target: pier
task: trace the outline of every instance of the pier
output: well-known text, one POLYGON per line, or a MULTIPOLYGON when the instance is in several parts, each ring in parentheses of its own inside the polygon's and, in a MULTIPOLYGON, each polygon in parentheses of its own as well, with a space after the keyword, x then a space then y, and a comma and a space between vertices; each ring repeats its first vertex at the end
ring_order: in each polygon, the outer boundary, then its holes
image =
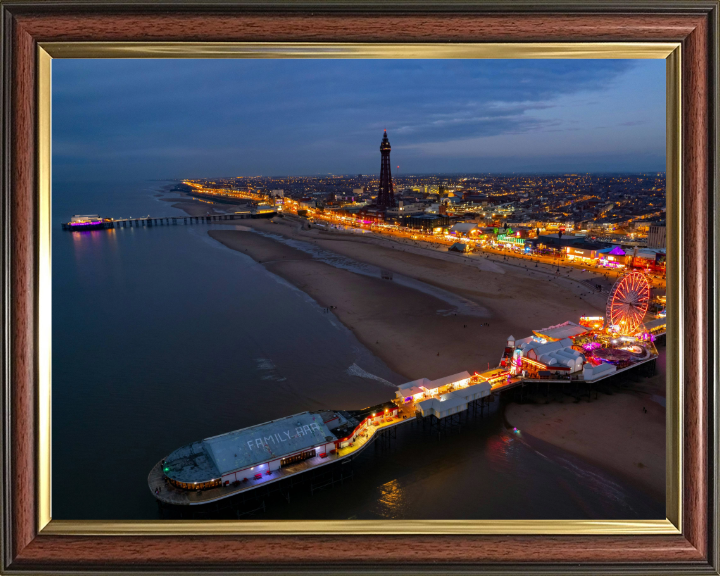
MULTIPOLYGON (((405 403, 398 402, 397 413, 367 424, 361 432, 354 435, 351 441, 340 443, 338 449, 331 453, 317 453, 311 458, 261 474, 253 475, 240 481, 201 490, 187 490, 175 487, 166 480, 162 460, 153 467, 148 477, 148 487, 161 505, 190 506, 213 504, 230 497, 247 495, 259 489, 285 491, 293 487, 283 488, 279 484, 286 481, 293 485, 299 483, 298 476, 325 470, 337 463, 351 463, 354 458, 384 437, 393 438, 399 426, 412 423, 420 425, 422 430, 433 432, 438 438, 460 428, 462 421, 482 415, 488 405, 503 393, 512 392, 515 400, 522 403, 527 390, 539 390, 542 385, 547 386, 546 395, 560 386, 566 394, 568 385, 579 391, 578 398, 584 396, 590 398, 593 390, 597 398, 596 384, 647 364, 656 362, 656 355, 625 368, 588 380, 579 377, 541 378, 513 377, 494 383, 485 395, 474 398, 446 413, 423 411, 420 404, 432 399, 438 399, 454 391, 470 391, 480 384, 475 376, 467 386, 460 387, 456 382, 445 385, 437 390, 405 403), (585 384, 585 391, 578 390, 585 384)), ((311 485, 312 492, 326 485, 319 486, 311 485)), ((285 498, 289 500, 289 490, 285 498)), ((330 483, 337 483, 333 478, 330 483)))
MULTIPOLYGON (((666 331, 664 314, 643 325, 648 306, 649 284, 643 274, 631 273, 617 281, 608 299, 607 318, 582 316, 579 323, 569 321, 532 331, 532 335, 518 340, 509 335, 498 365, 483 372, 460 372, 433 380, 422 378, 398 385, 394 397, 381 404, 355 411, 319 410, 300 413, 191 443, 177 449, 153 467, 148 477, 148 486, 160 504, 189 506, 213 503, 232 496, 246 494, 258 489, 283 491, 279 483, 287 479, 292 486, 299 475, 323 469, 331 477, 316 488, 335 485, 337 479, 329 466, 335 463, 347 463, 381 437, 390 442, 396 435, 397 427, 409 422, 418 422, 439 436, 460 428, 461 422, 482 413, 486 404, 503 393, 510 392, 522 403, 526 392, 540 391, 544 384, 546 397, 559 388, 565 394, 570 387, 575 398, 597 396, 596 384, 626 372, 644 367, 653 373, 658 353, 652 341, 666 331), (628 310, 618 307, 620 293, 628 310)), ((344 482, 347 476, 342 472, 338 481, 344 482)))
MULTIPOLYGON (((134 227, 166 226, 196 224, 217 222, 251 218, 255 216, 250 210, 228 214, 220 214, 196 216, 156 217, 150 216, 135 218, 108 218, 102 220, 102 228, 107 229, 134 227)), ((62 223, 63 230, 73 230, 78 231, 82 229, 75 228, 69 223, 62 223)))
POLYGON ((179 489, 166 482, 163 470, 163 461, 158 462, 151 471, 148 477, 149 487, 156 499, 164 504, 177 505, 197 505, 208 504, 278 482, 312 470, 317 470, 341 461, 349 461, 376 441, 383 434, 399 426, 415 420, 415 414, 409 405, 399 410, 396 416, 385 418, 377 424, 367 426, 365 434, 359 435, 351 445, 339 449, 334 453, 328 453, 323 457, 319 455, 273 471, 269 474, 262 474, 260 478, 252 477, 246 480, 203 490, 190 491, 179 489))

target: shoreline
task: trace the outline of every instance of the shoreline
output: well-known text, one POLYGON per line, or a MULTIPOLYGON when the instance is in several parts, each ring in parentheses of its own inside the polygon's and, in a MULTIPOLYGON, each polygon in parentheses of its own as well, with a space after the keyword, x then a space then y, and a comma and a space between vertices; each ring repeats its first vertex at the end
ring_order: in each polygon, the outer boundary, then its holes
POLYGON ((665 374, 661 371, 649 377, 628 376, 598 391, 597 399, 577 401, 567 394, 548 402, 538 395, 527 404, 509 403, 504 406, 504 418, 508 426, 517 428, 520 432, 564 450, 609 471, 628 482, 647 491, 654 498, 665 501, 665 448, 666 410, 664 405, 665 395, 665 374))
POLYGON ((541 455, 547 447, 554 452, 558 451, 586 463, 590 466, 608 473, 614 478, 628 486, 643 492, 650 498, 664 505, 666 499, 664 467, 661 480, 645 478, 636 473, 633 469, 616 465, 613 461, 605 458, 599 458, 595 455, 571 449, 562 443, 537 436, 526 430, 519 430, 524 442, 541 455))
POLYGON ((529 334, 533 328, 548 326, 595 310, 578 301, 578 297, 559 283, 530 282, 512 270, 486 269, 487 264, 481 261, 482 268, 413 252, 399 252, 377 244, 312 237, 295 230, 294 223, 283 220, 278 223, 268 220, 244 220, 240 230, 229 224, 227 230, 210 230, 209 236, 230 248, 242 252, 309 295, 323 307, 329 307, 338 318, 360 341, 393 370, 411 380, 423 377, 436 378, 466 370, 472 373, 498 364, 507 336, 529 334), (487 313, 483 316, 465 314, 432 295, 404 286, 392 280, 370 277, 322 262, 309 253, 272 238, 268 234, 301 241, 362 264, 371 265, 448 292, 477 305, 487 313))
MULTIPOLYGON (((209 236, 229 248, 245 254, 307 294, 332 312, 368 349, 394 371, 412 380, 423 377, 432 379, 465 370, 472 372, 497 363, 508 335, 522 338, 538 328, 572 320, 582 314, 603 313, 599 302, 591 304, 568 283, 492 260, 466 263, 465 259, 410 246, 388 247, 388 242, 361 235, 302 229, 301 224, 288 218, 275 222, 268 220, 245 220, 240 231, 227 224, 228 230, 208 230, 209 236), (487 317, 480 318, 459 314, 444 317, 437 312, 448 305, 432 296, 387 280, 365 276, 314 259, 311 254, 253 231, 259 231, 301 241, 355 261, 393 272, 450 292, 477 303, 488 311, 487 317)), ((665 409, 647 396, 664 394, 664 383, 654 377, 651 391, 631 388, 607 396, 601 391, 592 403, 557 402, 534 405, 509 403, 503 407, 505 420, 526 434, 583 459, 648 492, 655 499, 665 499, 665 409)))
POLYGON ((166 194, 172 194, 178 197, 166 197, 158 198, 159 201, 171 203, 171 208, 182 210, 189 216, 203 216, 209 214, 222 214, 227 212, 222 210, 218 210, 214 203, 193 197, 178 191, 167 191, 166 194))
POLYGON ((446 316, 436 313, 448 307, 446 303, 431 295, 383 279, 357 274, 313 259, 311 255, 250 231, 228 230, 209 230, 208 235, 227 247, 248 255, 268 270, 307 294, 353 332, 357 339, 392 370, 410 380, 422 377, 436 378, 470 368, 472 361, 468 359, 476 356, 475 363, 486 361, 470 344, 453 350, 435 338, 429 338, 420 343, 408 338, 408 332, 415 334, 432 331, 444 335, 460 335, 486 322, 485 318, 459 315, 446 316), (394 304, 390 307, 386 306, 388 301, 394 304))
POLYGON ((537 394, 526 404, 511 403, 505 406, 504 418, 508 425, 590 462, 603 467, 634 486, 642 488, 658 500, 665 500, 665 466, 666 394, 665 349, 663 345, 656 363, 656 372, 651 376, 639 376, 633 372, 621 375, 597 388, 597 398, 589 402, 585 399, 578 401, 571 395, 553 395, 551 403, 537 394))

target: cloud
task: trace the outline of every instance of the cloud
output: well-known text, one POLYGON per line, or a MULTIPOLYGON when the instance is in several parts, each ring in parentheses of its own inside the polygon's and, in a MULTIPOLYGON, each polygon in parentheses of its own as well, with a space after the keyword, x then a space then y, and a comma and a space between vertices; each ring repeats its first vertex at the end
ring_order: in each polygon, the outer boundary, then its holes
POLYGON ((657 141, 657 133, 648 132, 664 120, 664 114, 652 107, 653 117, 638 118, 624 94, 630 91, 652 93, 664 78, 664 69, 638 82, 638 70, 645 70, 648 61, 608 60, 579 61, 575 60, 268 60, 239 59, 235 60, 58 60, 53 63, 53 153, 57 168, 71 174, 73 165, 95 170, 98 176, 114 172, 154 177, 152 171, 181 176, 190 164, 228 173, 275 174, 376 171, 381 130, 387 128, 395 155, 421 151, 428 167, 432 157, 444 157, 446 144, 504 136, 543 135, 560 139, 572 132, 589 133, 598 122, 625 130, 644 130, 650 143, 657 141))

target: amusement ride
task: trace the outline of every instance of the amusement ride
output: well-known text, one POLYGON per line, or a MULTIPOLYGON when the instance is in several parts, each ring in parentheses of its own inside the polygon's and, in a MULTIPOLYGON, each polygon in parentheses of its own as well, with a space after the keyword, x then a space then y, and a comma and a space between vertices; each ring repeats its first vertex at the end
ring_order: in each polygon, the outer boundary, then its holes
POLYGON ((606 305, 606 322, 608 330, 623 336, 631 336, 636 334, 640 329, 648 309, 650 298, 650 285, 645 275, 639 272, 632 272, 619 278, 615 283, 612 289, 606 305))

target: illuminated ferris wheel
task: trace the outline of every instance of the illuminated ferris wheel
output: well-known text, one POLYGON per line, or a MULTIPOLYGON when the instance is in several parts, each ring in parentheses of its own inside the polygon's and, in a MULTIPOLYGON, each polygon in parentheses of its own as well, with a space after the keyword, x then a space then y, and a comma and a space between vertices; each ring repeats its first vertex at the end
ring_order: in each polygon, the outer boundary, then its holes
POLYGON ((607 302, 606 313, 606 321, 610 329, 622 335, 634 335, 640 326, 648 309, 650 294, 650 285, 644 274, 637 272, 632 272, 617 280, 612 289, 607 302))

